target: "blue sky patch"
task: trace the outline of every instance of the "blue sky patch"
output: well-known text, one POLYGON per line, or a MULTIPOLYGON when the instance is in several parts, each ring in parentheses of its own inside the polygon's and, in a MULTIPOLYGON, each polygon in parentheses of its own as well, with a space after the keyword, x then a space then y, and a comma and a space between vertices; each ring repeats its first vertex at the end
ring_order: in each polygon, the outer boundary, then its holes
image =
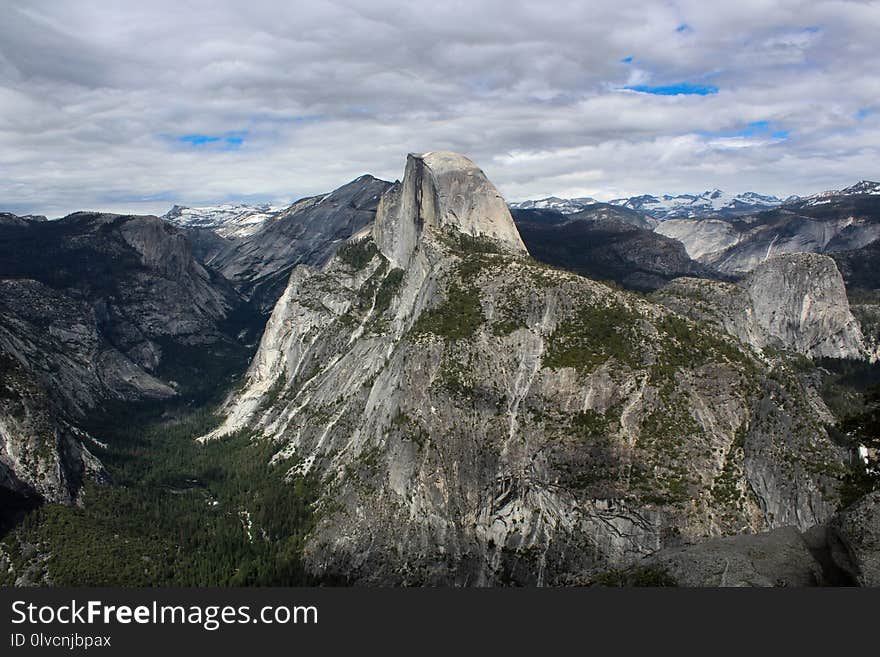
POLYGON ((715 139, 719 138, 723 139, 746 138, 760 136, 769 136, 773 139, 778 140, 784 140, 790 138, 790 131, 772 123, 766 120, 761 120, 748 123, 742 128, 736 130, 716 131, 708 131, 699 133, 702 137, 710 139, 715 139))
POLYGON ((235 150, 241 147, 246 140, 247 131, 238 131, 236 132, 229 132, 218 135, 214 135, 195 133, 178 136, 176 140, 181 143, 190 145, 194 147, 198 147, 210 145, 216 145, 220 147, 224 150, 235 150))
POLYGON ((620 61, 621 63, 628 64, 633 62, 633 56, 629 56, 622 58, 620 61))
POLYGON ((855 114, 855 118, 859 120, 863 120, 873 113, 873 109, 869 107, 864 107, 857 110, 855 114))
POLYGON ((634 85, 624 87, 625 89, 642 93, 657 95, 665 95, 669 96, 678 95, 698 95, 703 96, 719 93, 719 87, 712 85, 698 84, 694 84, 682 82, 669 85, 634 85))
POLYGON ((191 134, 189 135, 185 135, 178 137, 178 141, 195 145, 203 145, 208 143, 212 143, 220 141, 221 137, 198 134, 191 134))

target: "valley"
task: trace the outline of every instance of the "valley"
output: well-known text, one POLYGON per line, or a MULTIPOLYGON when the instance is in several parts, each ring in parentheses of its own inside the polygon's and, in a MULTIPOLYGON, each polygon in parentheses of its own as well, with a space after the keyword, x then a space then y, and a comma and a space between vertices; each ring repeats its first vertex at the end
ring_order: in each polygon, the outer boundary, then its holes
POLYGON ((453 152, 410 154, 402 179, 391 184, 368 175, 287 207, 175 207, 164 218, 80 212, 60 219, 0 216, 0 488, 3 502, 0 577, 5 585, 559 585, 718 584, 709 553, 729 551, 736 568, 723 583, 772 584, 778 574, 789 586, 874 582, 854 537, 871 516, 844 515, 876 488, 869 422, 877 376, 878 289, 872 268, 880 218, 871 185, 803 199, 712 195, 667 202, 662 213, 645 211, 645 204, 557 198, 510 205, 472 161, 453 152), (747 556, 753 541, 776 541, 781 562, 759 563, 747 556), (840 557, 841 540, 854 562, 840 557))

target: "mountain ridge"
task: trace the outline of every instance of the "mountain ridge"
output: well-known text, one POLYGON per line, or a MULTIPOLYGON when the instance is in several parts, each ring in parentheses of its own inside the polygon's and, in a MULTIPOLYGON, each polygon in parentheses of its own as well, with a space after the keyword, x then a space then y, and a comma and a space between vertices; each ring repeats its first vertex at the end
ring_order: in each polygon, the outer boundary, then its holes
POLYGON ((794 524, 804 529, 831 516, 835 507, 833 477, 803 467, 794 456, 808 448, 828 474, 843 466, 844 452, 830 441, 801 383, 785 373, 784 360, 772 365, 725 334, 696 324, 644 299, 533 261, 517 243, 504 238, 514 226, 506 211, 483 223, 484 216, 445 212, 458 184, 486 191, 486 198, 468 201, 467 210, 498 206, 491 184, 464 170, 437 176, 411 156, 402 182, 385 192, 372 235, 352 239, 319 269, 298 265, 274 311, 243 386, 222 407, 223 424, 204 440, 244 434, 274 446, 273 462, 288 464, 290 475, 313 474, 325 482, 317 524, 305 547, 306 564, 314 574, 360 584, 552 584, 586 582, 606 568, 626 565, 663 546, 731 531, 758 530, 794 524))

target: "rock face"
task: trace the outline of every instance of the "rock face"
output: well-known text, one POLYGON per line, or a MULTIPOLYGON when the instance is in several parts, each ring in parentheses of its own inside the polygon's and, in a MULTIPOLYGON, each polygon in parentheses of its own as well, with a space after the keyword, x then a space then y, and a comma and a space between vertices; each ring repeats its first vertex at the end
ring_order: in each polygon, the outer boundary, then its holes
POLYGON ((679 240, 684 244, 690 256, 727 274, 744 275, 772 256, 790 253, 833 253, 861 248, 880 238, 880 197, 870 194, 840 195, 828 196, 820 205, 807 200, 791 203, 779 208, 736 219, 679 219, 663 222, 656 227, 657 232, 679 240))
POLYGON ((48 501, 73 501, 84 476, 102 471, 89 450, 96 444, 79 426, 105 402, 170 398, 188 385, 180 376, 190 356, 213 352, 242 360, 249 354, 235 339, 244 326, 232 315, 247 316, 243 302, 227 281, 207 270, 194 259, 183 233, 158 218, 78 213, 57 221, 13 223, 0 227, 0 358, 4 364, 0 393, 0 479, 14 495, 37 496, 48 501))
POLYGON ((744 284, 752 301, 755 319, 760 332, 766 336, 770 346, 789 347, 798 352, 817 357, 856 358, 864 356, 864 346, 860 327, 850 311, 843 280, 833 260, 826 256, 805 253, 774 257, 761 264, 747 277, 744 284))
POLYGON ((709 267, 691 259, 680 242, 651 231, 650 227, 641 216, 629 210, 604 204, 574 214, 564 215, 549 210, 514 210, 513 215, 518 229, 531 254, 538 260, 553 266, 564 268, 597 280, 612 281, 629 289, 640 291, 652 291, 681 276, 719 278, 719 274, 709 267))
POLYGON ((447 152, 432 152, 421 155, 409 154, 403 182, 382 198, 373 233, 376 245, 382 253, 395 267, 406 267, 410 262, 423 230, 450 228, 468 236, 490 238, 511 252, 526 252, 525 247, 502 197, 477 166, 463 155, 447 152))
POLYGON ((285 287, 291 271, 296 265, 322 266, 343 242, 373 222, 379 199, 391 183, 365 175, 325 195, 302 199, 285 209, 276 212, 254 224, 247 224, 248 232, 242 232, 240 222, 255 220, 253 212, 230 226, 226 224, 214 230, 206 230, 206 220, 198 223, 199 229, 191 221, 186 225, 207 265, 232 282, 240 292, 264 313, 269 314, 285 287), (225 243, 218 243, 216 230, 220 230, 225 243))
POLYGON ((741 237, 734 224, 728 221, 717 219, 670 219, 657 225, 655 229, 657 233, 679 241, 684 245, 687 253, 691 258, 698 260, 715 255, 739 243, 741 237))
POLYGON ((714 538, 697 544, 662 550, 647 558, 644 563, 663 570, 675 580, 679 587, 806 587, 824 584, 825 578, 821 567, 811 553, 800 532, 795 527, 785 527, 761 534, 714 538))
POLYGON ((298 265, 274 310, 242 389, 227 400, 224 424, 206 440, 241 431, 277 445, 276 460, 295 459, 290 473, 310 472, 324 483, 317 525, 306 546, 307 567, 318 575, 371 584, 555 584, 577 581, 609 567, 631 563, 656 550, 703 537, 793 525, 803 529, 828 519, 836 506, 835 479, 846 455, 830 441, 796 378, 769 369, 725 333, 698 325, 646 300, 530 259, 496 190, 470 161, 454 154, 410 156, 403 181, 383 195, 372 234, 349 242, 320 270, 298 265))
POLYGON ((832 556, 839 566, 847 572, 862 586, 876 587, 880 585, 880 491, 866 496, 836 516, 829 525, 832 548, 832 556))
POLYGON ((72 502, 85 476, 103 479, 103 467, 89 451, 87 445, 88 437, 65 419, 39 380, 21 363, 4 353, 0 353, 0 455, 0 499, 3 503, 0 513, 0 529, 11 513, 39 504, 42 500, 57 502, 72 502))
POLYGON ((875 362, 880 359, 880 268, 876 267, 880 259, 880 239, 860 249, 839 252, 832 255, 844 279, 853 314, 859 322, 871 360, 875 362))
POLYGON ((804 253, 776 256, 764 262, 739 284, 684 278, 674 281, 654 295, 657 300, 680 313, 718 326, 745 343, 760 349, 768 347, 796 352, 810 357, 863 358, 867 353, 859 324, 851 313, 843 280, 833 260, 823 255, 804 253))

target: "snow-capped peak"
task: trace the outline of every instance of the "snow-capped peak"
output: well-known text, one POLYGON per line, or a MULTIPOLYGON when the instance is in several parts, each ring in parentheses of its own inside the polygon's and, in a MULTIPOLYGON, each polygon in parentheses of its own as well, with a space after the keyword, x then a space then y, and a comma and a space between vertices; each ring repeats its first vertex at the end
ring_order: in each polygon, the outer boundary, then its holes
POLYGON ((599 202, 590 197, 582 197, 567 199, 556 197, 548 197, 537 200, 529 200, 518 202, 510 203, 509 207, 513 209, 548 209, 557 211, 563 214, 574 214, 581 211, 587 207, 599 202))
POLYGON ((697 194, 665 195, 659 198, 655 196, 645 195, 611 200, 610 203, 642 212, 658 220, 673 218, 706 218, 716 216, 736 216, 775 207, 782 205, 784 201, 778 197, 750 192, 733 195, 718 189, 713 189, 697 194))
POLYGON ((177 225, 188 228, 202 228, 211 229, 220 235, 227 238, 236 238, 245 237, 254 233, 268 220, 274 217, 283 208, 276 208, 266 204, 256 206, 241 204, 224 204, 215 206, 191 207, 175 205, 163 218, 177 225))
POLYGON ((819 205, 829 203, 834 197, 862 195, 880 195, 880 183, 866 180, 864 180, 841 190, 830 190, 807 197, 806 202, 807 205, 819 205))

